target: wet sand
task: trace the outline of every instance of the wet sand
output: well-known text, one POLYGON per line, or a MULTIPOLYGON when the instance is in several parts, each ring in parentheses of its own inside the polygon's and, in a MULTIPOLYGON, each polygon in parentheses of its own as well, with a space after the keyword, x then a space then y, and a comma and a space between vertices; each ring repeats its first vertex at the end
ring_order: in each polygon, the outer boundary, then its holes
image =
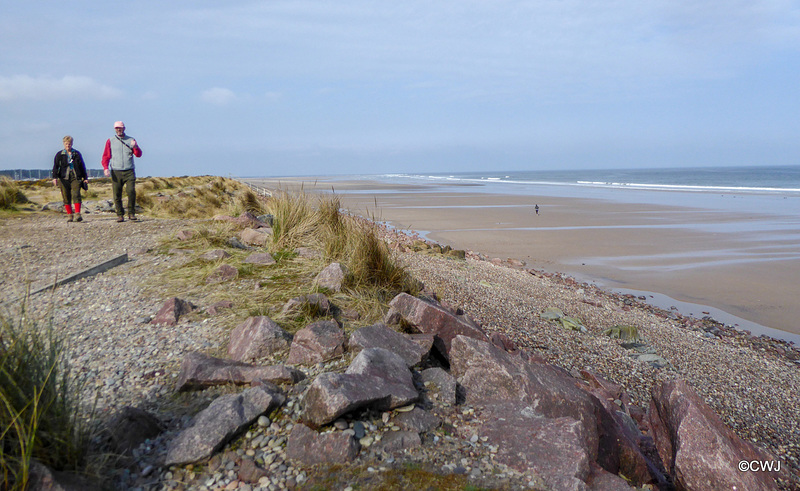
MULTIPOLYGON (((298 189, 301 185, 306 192, 329 192, 333 189, 341 198, 344 206, 355 213, 385 221, 400 230, 413 230, 436 242, 485 254, 490 257, 522 259, 530 268, 562 273, 608 288, 660 293, 680 302, 710 306, 750 322, 800 335, 800 304, 797 299, 800 262, 800 230, 789 225, 779 233, 756 231, 770 217, 748 216, 711 210, 673 206, 631 204, 604 200, 475 193, 458 185, 448 187, 368 181, 340 181, 334 178, 283 178, 279 179, 247 179, 252 183, 270 188, 298 189), (759 227, 743 226, 747 220, 757 220, 759 227), (541 209, 537 216, 534 208, 537 203, 541 209)), ((708 309, 714 319, 735 325, 739 319, 725 319, 723 313, 708 309)), ((758 333, 758 327, 742 321, 740 326, 758 333)), ((701 318, 705 313, 699 308, 690 313, 701 318)), ((797 343, 798 336, 784 336, 797 343)))

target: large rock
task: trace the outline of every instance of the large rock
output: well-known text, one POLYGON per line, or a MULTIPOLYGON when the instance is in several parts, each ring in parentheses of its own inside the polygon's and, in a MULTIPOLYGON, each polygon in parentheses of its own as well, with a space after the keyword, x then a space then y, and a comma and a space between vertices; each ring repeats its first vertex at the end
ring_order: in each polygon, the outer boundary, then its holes
POLYGON ((523 407, 531 407, 535 414, 545 418, 559 418, 568 417, 583 423, 592 460, 596 458, 599 437, 595 412, 599 404, 588 394, 577 387, 575 379, 563 370, 550 365, 527 362, 489 343, 458 335, 453 341, 451 355, 451 372, 463 387, 467 403, 478 404, 495 404, 501 402, 518 402, 523 407))
POLYGON ((420 374, 422 380, 429 392, 438 396, 437 398, 440 403, 454 405, 457 403, 457 382, 454 377, 442 368, 434 367, 423 370, 420 374))
POLYGON ((368 407, 378 410, 387 410, 406 405, 418 398, 418 393, 414 386, 411 373, 399 356, 378 347, 362 351, 353 361, 344 374, 323 373, 314 380, 305 395, 302 419, 313 427, 318 427, 332 422, 340 416, 355 410, 368 407))
POLYGON ((352 462, 358 454, 360 446, 357 440, 349 433, 339 432, 329 432, 321 435, 304 424, 296 424, 292 429, 288 438, 286 448, 286 455, 292 461, 305 465, 340 463, 352 462))
POLYGON ((326 267, 315 277, 314 282, 317 286, 337 292, 340 292, 349 274, 347 267, 339 263, 332 263, 326 267))
POLYGON ((254 387, 237 394, 230 394, 219 397, 205 409, 196 415, 189 427, 183 430, 169 445, 165 465, 181 465, 200 461, 209 457, 231 439, 249 426, 261 415, 281 406, 285 399, 283 395, 269 390, 264 387, 254 387))
POLYGON ((401 292, 390 303, 390 309, 384 321, 388 324, 393 324, 402 321, 419 332, 432 334, 436 337, 434 345, 445 358, 449 358, 451 343, 455 337, 461 335, 488 342, 487 334, 475 323, 465 316, 459 316, 441 306, 401 292))
MULTIPOLYGON (((608 470, 624 475, 634 483, 640 485, 653 482, 662 488, 668 483, 663 468, 657 456, 655 462, 650 460, 642 449, 645 438, 640 431, 636 422, 627 410, 630 400, 627 394, 623 392, 621 387, 587 370, 582 370, 581 373, 588 383, 577 386, 593 395, 597 401, 606 410, 596 412, 601 436, 598 453, 598 463, 608 470), (619 401, 621 405, 617 405, 614 401, 619 401)), ((648 441, 648 451, 652 446, 648 441)), ((649 450, 647 455, 654 455, 649 450)))
POLYGON ((349 348, 353 351, 371 348, 383 348, 392 352, 400 356, 409 368, 420 363, 430 350, 430 344, 426 349, 424 345, 411 339, 408 335, 396 331, 383 324, 377 324, 358 329, 350 336, 349 343, 349 348))
POLYGON ((197 308, 190 302, 174 297, 165 302, 154 318, 150 323, 171 326, 175 326, 181 316, 191 312, 197 308))
POLYGON ((250 228, 246 228, 240 233, 239 237, 244 244, 261 247, 265 246, 270 238, 271 234, 265 231, 271 231, 271 229, 265 228, 256 229, 250 228))
POLYGON ((234 219, 235 222, 243 226, 248 226, 255 229, 271 228, 271 215, 264 215, 265 218, 270 216, 269 221, 262 220, 262 219, 249 212, 244 212, 234 219))
POLYGON ((232 331, 228 351, 230 358, 237 361, 248 361, 263 357, 278 351, 284 350, 290 346, 292 339, 292 335, 281 328, 267 316, 257 316, 249 318, 232 331))
POLYGON ((480 430, 480 434, 487 438, 487 443, 499 447, 495 460, 521 472, 534 471, 555 490, 587 490, 585 482, 590 474, 593 458, 592 437, 586 433, 586 426, 572 417, 542 418, 533 406, 524 406, 514 403, 505 403, 486 407, 489 413, 484 413, 485 422, 480 430))
POLYGON ((399 431, 386 432, 380 441, 374 445, 375 449, 384 452, 394 452, 409 449, 420 446, 422 443, 421 439, 418 433, 414 431, 404 431, 399 431))
POLYGON ((231 222, 243 227, 249 227, 253 229, 258 229, 266 227, 271 227, 271 224, 264 221, 249 212, 245 212, 237 217, 233 217, 228 215, 217 215, 212 218, 214 220, 231 222))
POLYGON ((275 384, 286 383, 296 383, 305 377, 303 373, 298 370, 281 365, 265 366, 258 366, 232 360, 226 360, 209 356, 201 353, 191 352, 183 359, 175 390, 180 391, 205 388, 213 386, 229 384, 241 385, 250 384, 256 380, 267 381, 275 384))
POLYGON ((375 376, 383 380, 383 389, 391 394, 389 403, 391 408, 403 406, 417 399, 419 394, 414 385, 413 377, 404 360, 398 355, 382 348, 369 348, 361 351, 351 363, 345 373, 349 374, 375 376))
POLYGON ((310 364, 322 362, 341 356, 344 352, 345 338, 345 333, 335 321, 326 320, 315 322, 298 331, 294 337, 287 360, 288 364, 310 364))
POLYGON ((414 407, 410 412, 400 412, 393 418, 393 422, 402 430, 411 431, 418 433, 425 433, 433 430, 441 426, 442 422, 441 418, 433 414, 418 407, 414 407))
POLYGON ((369 406, 388 410, 391 394, 383 387, 383 379, 375 376, 336 373, 326 372, 316 377, 305 394, 303 402, 304 409, 300 419, 315 428, 331 423, 340 416, 355 410, 369 406))
POLYGON ((778 489, 775 480, 781 473, 768 471, 752 472, 742 472, 738 467, 740 462, 764 461, 777 462, 775 457, 738 437, 696 393, 684 380, 673 380, 654 387, 648 417, 658 452, 665 466, 672 476, 677 489, 685 490, 717 490, 721 489, 760 490, 778 489))

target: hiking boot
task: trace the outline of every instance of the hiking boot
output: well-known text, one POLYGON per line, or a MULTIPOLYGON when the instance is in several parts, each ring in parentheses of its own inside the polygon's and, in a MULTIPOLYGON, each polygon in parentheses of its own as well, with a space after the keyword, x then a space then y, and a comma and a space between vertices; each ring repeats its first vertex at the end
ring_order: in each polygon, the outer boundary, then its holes
POLYGON ((74 220, 74 215, 70 213, 69 215, 68 213, 68 217, 67 222, 73 222, 74 220))
POLYGON ((83 221, 81 213, 76 213, 75 220, 77 222, 81 222, 83 221))
POLYGON ((116 221, 119 222, 124 222, 124 216, 118 216, 116 221))
POLYGON ((131 214, 131 215, 128 216, 129 220, 133 221, 137 221, 139 219, 136 216, 131 214))

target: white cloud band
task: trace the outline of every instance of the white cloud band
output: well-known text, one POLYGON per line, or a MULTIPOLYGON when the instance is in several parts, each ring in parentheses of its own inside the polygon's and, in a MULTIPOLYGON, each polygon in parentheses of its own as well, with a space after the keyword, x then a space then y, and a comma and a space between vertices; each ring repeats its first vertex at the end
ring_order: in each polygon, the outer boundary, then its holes
POLYGON ((122 92, 118 89, 100 83, 88 77, 82 76, 65 76, 60 79, 48 77, 33 77, 26 75, 18 75, 9 77, 0 76, 0 101, 14 101, 23 100, 46 101, 66 99, 99 100, 113 99, 121 96, 122 92))

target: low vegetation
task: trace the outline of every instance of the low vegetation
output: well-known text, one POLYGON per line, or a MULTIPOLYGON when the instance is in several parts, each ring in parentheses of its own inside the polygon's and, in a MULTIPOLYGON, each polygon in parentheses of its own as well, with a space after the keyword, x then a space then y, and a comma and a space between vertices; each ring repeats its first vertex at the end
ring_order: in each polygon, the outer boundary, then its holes
MULTIPOLYGON (((261 214, 265 212, 264 204, 248 186, 236 180, 212 176, 170 178, 152 177, 138 178, 136 187, 137 195, 137 205, 143 215, 164 218, 178 218, 197 219, 210 218, 218 214, 237 215, 246 211, 256 214, 261 214)), ((4 178, 0 183, 0 209, 10 208, 14 206, 13 196, 17 196, 17 203, 25 203, 29 200, 40 206, 61 201, 60 189, 53 185, 51 180, 25 181, 14 181, 4 178), (7 207, 6 200, 10 203, 7 207)), ((90 201, 112 200, 112 184, 110 178, 90 179, 89 189, 82 194, 85 205, 90 201)), ((123 204, 127 204, 127 198, 123 197, 123 204)))
POLYGON ((28 199, 22 191, 16 181, 14 181, 4 176, 0 178, 0 210, 15 210, 17 205, 20 204, 27 203, 28 199))
POLYGON ((338 198, 333 195, 316 195, 300 193, 277 193, 269 198, 255 198, 255 202, 248 201, 248 192, 232 196, 236 206, 227 208, 234 211, 268 212, 273 218, 272 237, 266 248, 277 262, 273 265, 261 266, 244 263, 251 252, 232 247, 229 240, 239 234, 243 227, 227 221, 202 221, 191 228, 191 237, 179 241, 175 235, 160 245, 160 253, 189 253, 190 259, 153 282, 153 287, 165 289, 168 295, 206 298, 208 302, 226 300, 234 301, 238 310, 237 322, 249 316, 262 315, 270 316, 290 332, 295 332, 317 317, 311 312, 282 313, 282 307, 289 299, 317 292, 325 292, 337 308, 333 316, 347 315, 347 328, 355 328, 379 322, 387 310, 387 302, 401 291, 416 292, 419 286, 394 259, 388 247, 378 236, 375 224, 343 213, 338 198), (313 283, 314 278, 326 265, 336 261, 346 266, 350 274, 341 292, 325 291, 313 283), (237 281, 209 284, 205 281, 223 263, 236 267, 239 275, 237 281), (225 250, 231 256, 223 260, 206 260, 203 254, 215 249, 225 250), (312 254, 298 255, 299 248, 304 248, 312 254))
POLYGON ((93 466, 89 444, 93 435, 92 430, 81 412, 82 385, 65 361, 65 344, 53 326, 41 326, 27 320, 24 311, 12 318, 0 317, 0 470, 4 484, 0 489, 9 490, 24 490, 28 484, 33 461, 39 462, 55 470, 86 474, 93 466))
MULTIPOLYGON (((320 315, 306 308, 289 314, 282 313, 282 307, 290 298, 323 291, 337 308, 327 317, 346 318, 347 330, 381 321, 389 300, 402 291, 417 293, 418 286, 397 262, 372 223, 343 213, 336 195, 280 194, 262 199, 241 182, 217 177, 140 179, 136 191, 145 216, 199 219, 185 222, 190 236, 179 241, 177 234, 163 241, 156 252, 163 254, 186 254, 189 259, 158 278, 148 279, 159 295, 171 294, 189 299, 202 298, 204 304, 230 299, 236 306, 225 322, 236 323, 251 315, 269 315, 289 332, 296 332, 320 315), (256 216, 267 213, 273 215, 273 234, 265 247, 256 250, 270 252, 277 263, 264 266, 244 262, 255 251, 236 248, 230 242, 245 226, 231 220, 207 220, 217 215, 239 216, 246 211, 256 216), (314 284, 313 278, 330 262, 340 262, 351 272, 341 292, 328 291, 314 284), (239 273, 236 280, 209 284, 206 280, 222 263, 234 266, 239 273), (223 249, 231 256, 216 260, 203 259, 204 253, 217 249, 223 249), (313 252, 300 254, 299 247, 313 252)), ((33 462, 40 462, 53 470, 87 474, 90 469, 100 469, 100 448, 90 446, 93 439, 92 413, 87 414, 87 402, 80 400, 82 385, 66 363, 64 340, 58 336, 58 326, 32 324, 23 313, 0 319, 0 466, 5 490, 26 489, 33 462)), ((57 190, 49 182, 28 183, 24 189, 37 197, 37 203, 47 203, 57 190)), ((110 200, 110 179, 93 179, 87 196, 110 200)), ((410 477, 397 475, 402 482, 410 477)))

